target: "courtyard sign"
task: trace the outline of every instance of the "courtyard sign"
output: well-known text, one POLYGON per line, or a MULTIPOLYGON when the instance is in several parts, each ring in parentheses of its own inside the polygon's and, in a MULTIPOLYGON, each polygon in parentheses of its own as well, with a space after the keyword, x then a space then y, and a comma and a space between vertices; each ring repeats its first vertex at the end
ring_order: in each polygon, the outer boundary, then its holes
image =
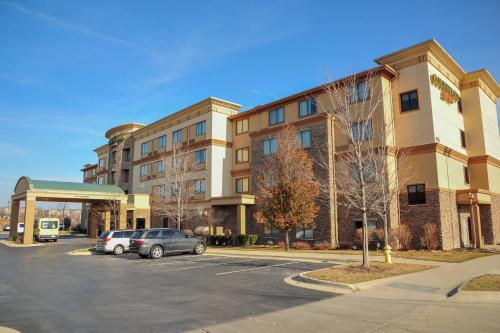
POLYGON ((437 74, 431 74, 430 78, 432 85, 436 86, 441 92, 441 99, 449 104, 455 103, 460 100, 460 97, 458 93, 443 80, 436 75, 437 74))

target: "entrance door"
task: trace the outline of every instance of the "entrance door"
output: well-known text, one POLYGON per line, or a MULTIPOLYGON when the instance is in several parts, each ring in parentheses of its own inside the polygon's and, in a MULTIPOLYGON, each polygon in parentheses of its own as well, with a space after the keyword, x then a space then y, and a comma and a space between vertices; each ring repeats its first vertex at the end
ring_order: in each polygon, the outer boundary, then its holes
POLYGON ((463 216, 460 220, 460 225, 461 243, 462 247, 470 247, 470 235, 469 231, 470 221, 470 217, 468 217, 463 216))
POLYGON ((136 221, 136 229, 144 229, 145 227, 145 218, 137 218, 136 221))

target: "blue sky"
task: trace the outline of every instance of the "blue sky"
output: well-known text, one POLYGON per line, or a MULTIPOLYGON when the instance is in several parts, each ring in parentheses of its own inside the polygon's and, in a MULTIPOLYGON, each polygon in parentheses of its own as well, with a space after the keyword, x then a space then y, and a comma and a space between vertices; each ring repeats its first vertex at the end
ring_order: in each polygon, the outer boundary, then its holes
POLYGON ((73 181, 81 181, 81 168, 84 163, 95 162, 94 148, 105 143, 104 132, 115 125, 132 121, 148 123, 209 96, 215 96, 242 104, 244 109, 323 83, 327 72, 340 76, 371 67, 374 58, 430 38, 436 38, 466 71, 486 67, 500 82, 500 1, 393 1, 352 1, 348 2, 318 1, 72 1, 61 0, 41 1, 16 1, 0 0, 0 205, 6 204, 18 177, 25 174, 34 178, 73 181))

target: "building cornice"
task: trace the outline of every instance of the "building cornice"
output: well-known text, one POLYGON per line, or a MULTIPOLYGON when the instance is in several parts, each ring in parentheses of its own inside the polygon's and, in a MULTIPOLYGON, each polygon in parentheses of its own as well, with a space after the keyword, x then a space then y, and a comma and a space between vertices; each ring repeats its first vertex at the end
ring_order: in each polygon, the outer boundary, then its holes
POLYGON ((407 153, 409 156, 414 155, 428 153, 438 153, 445 156, 449 157, 462 163, 467 164, 468 160, 467 155, 461 153, 439 143, 431 143, 427 144, 409 147, 401 148, 402 153, 407 153))
POLYGON ((105 144, 93 150, 99 155, 103 155, 101 154, 107 153, 109 152, 109 148, 108 144, 105 144))
POLYGON ((467 73, 461 83, 461 89, 466 89, 474 87, 480 87, 486 94, 486 95, 496 103, 496 99, 500 97, 500 87, 496 81, 486 68, 481 69, 467 73))
POLYGON ((123 131, 132 132, 145 126, 144 124, 136 123, 127 123, 129 124, 124 124, 114 127, 110 129, 105 133, 105 138, 109 139, 115 135, 115 133, 121 132, 123 131))
POLYGON ((251 137, 255 137, 281 131, 285 125, 289 124, 295 127, 305 126, 304 125, 323 121, 327 119, 331 119, 333 117, 329 114, 322 113, 314 116, 309 116, 294 122, 282 124, 256 131, 250 132, 249 135, 251 137))
POLYGON ((387 65, 382 65, 346 77, 317 86, 312 88, 274 101, 266 104, 260 105, 248 110, 236 114, 229 117, 232 122, 249 116, 253 114, 268 111, 283 106, 288 103, 296 102, 304 99, 311 98, 324 92, 330 86, 344 85, 355 77, 355 78, 360 80, 371 75, 380 75, 390 79, 397 76, 398 74, 393 68, 387 65))
POLYGON ((468 161, 469 164, 489 164, 494 166, 498 168, 500 168, 500 160, 497 159, 490 155, 481 155, 483 156, 478 156, 470 157, 468 161))
POLYGON ((232 169, 231 174, 233 177, 246 176, 251 175, 251 168, 246 168, 244 169, 237 170, 233 170, 232 169))

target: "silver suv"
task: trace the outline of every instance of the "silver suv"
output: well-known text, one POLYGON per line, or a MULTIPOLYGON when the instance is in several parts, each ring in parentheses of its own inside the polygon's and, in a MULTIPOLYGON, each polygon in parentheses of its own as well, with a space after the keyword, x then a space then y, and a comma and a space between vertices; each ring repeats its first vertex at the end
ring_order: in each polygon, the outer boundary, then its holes
POLYGON ((120 255, 124 253, 129 251, 130 241, 130 237, 134 232, 134 230, 113 230, 111 231, 106 231, 101 234, 97 241, 96 248, 96 252, 111 253, 116 255, 120 255))

